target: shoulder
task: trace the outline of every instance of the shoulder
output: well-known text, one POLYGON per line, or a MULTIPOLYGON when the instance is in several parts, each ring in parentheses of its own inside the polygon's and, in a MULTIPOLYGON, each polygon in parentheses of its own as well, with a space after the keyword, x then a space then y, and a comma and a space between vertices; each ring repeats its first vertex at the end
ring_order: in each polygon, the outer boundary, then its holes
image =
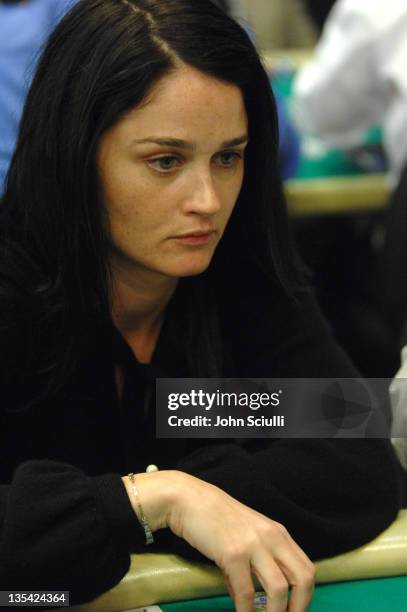
POLYGON ((294 335, 309 336, 328 333, 328 327, 321 313, 315 297, 311 289, 306 288, 289 296, 279 285, 265 282, 264 286, 253 288, 240 298, 239 302, 235 306, 234 322, 244 329, 249 329, 253 339, 259 342, 272 334, 276 343, 284 342, 294 335))
POLYGON ((245 376, 332 377, 352 377, 358 375, 352 364, 334 340, 329 326, 321 312, 316 299, 311 289, 302 291, 291 297, 276 285, 266 284, 263 286, 254 288, 235 302, 229 313, 228 327, 234 353, 239 364, 240 375, 245 376))

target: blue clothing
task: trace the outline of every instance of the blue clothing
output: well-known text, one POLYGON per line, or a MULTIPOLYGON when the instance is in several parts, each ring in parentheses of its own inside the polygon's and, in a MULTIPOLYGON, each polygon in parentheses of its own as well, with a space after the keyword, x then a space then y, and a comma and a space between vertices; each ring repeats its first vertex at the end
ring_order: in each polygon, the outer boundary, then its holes
POLYGON ((58 22, 68 9, 74 4, 77 0, 28 0, 27 2, 15 4, 0 3, 0 196, 4 189, 4 182, 10 161, 16 142, 19 124, 25 99, 42 47, 58 22))
MULTIPOLYGON (((43 47, 58 22, 77 0, 30 0, 20 4, 0 4, 0 197, 4 190, 4 183, 17 138, 18 130, 25 99, 35 68, 43 47)), ((295 176, 298 165, 300 148, 298 136, 288 120, 282 103, 277 98, 280 138, 280 163, 283 180, 295 176)))
POLYGON ((288 118, 283 102, 276 92, 274 93, 277 106, 279 130, 279 153, 281 174, 283 181, 296 176, 300 159, 300 139, 298 134, 288 118))

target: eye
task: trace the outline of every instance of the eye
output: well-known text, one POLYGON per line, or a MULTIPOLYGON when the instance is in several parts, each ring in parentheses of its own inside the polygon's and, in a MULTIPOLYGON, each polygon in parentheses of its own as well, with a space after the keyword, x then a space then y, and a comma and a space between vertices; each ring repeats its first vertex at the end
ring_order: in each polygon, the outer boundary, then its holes
POLYGON ((171 155, 167 155, 154 159, 148 160, 148 165, 158 172, 164 174, 169 173, 176 169, 179 164, 181 163, 179 159, 175 156, 171 155))
POLYGON ((239 162, 239 161, 243 159, 243 153, 236 151, 225 151, 217 155, 217 160, 220 165, 225 168, 232 168, 236 166, 239 162))

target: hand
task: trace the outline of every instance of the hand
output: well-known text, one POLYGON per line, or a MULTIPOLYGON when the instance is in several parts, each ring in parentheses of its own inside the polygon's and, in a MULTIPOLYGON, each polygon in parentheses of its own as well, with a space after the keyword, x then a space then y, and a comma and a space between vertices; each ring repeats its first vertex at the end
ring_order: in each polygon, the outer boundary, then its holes
POLYGON ((143 507, 152 531, 167 526, 176 534, 217 564, 225 575, 229 592, 235 604, 237 612, 253 612, 254 590, 251 573, 255 574, 267 595, 267 612, 283 612, 287 611, 288 587, 292 587, 288 612, 305 612, 309 607, 313 593, 315 569, 313 564, 283 526, 239 502, 219 488, 188 474, 176 470, 137 475, 138 488, 143 507))

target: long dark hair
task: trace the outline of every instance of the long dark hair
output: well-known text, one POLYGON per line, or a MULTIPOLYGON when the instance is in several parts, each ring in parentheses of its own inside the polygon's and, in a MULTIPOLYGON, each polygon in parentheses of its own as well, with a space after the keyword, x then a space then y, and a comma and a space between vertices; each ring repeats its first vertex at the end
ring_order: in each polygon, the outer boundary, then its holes
MULTIPOLYGON (((144 100, 154 84, 181 61, 211 76, 237 85, 243 93, 249 121, 250 143, 247 150, 244 184, 230 222, 209 269, 195 286, 202 309, 202 295, 223 284, 227 278, 235 278, 240 265, 248 262, 284 291, 292 293, 299 278, 290 239, 284 199, 278 169, 278 143, 276 110, 268 78, 251 41, 242 28, 209 0, 81 0, 65 17, 53 33, 43 54, 26 101, 17 147, 12 160, 0 213, 0 301, 4 303, 2 329, 26 342, 26 363, 16 366, 34 376, 47 375, 49 393, 68 379, 90 328, 110 320, 110 288, 107 219, 99 193, 96 154, 101 137, 124 113, 144 100)), ((205 338, 200 342, 188 341, 192 375, 219 375, 216 325, 209 321, 203 326, 191 302, 190 337, 199 333, 205 338)))

